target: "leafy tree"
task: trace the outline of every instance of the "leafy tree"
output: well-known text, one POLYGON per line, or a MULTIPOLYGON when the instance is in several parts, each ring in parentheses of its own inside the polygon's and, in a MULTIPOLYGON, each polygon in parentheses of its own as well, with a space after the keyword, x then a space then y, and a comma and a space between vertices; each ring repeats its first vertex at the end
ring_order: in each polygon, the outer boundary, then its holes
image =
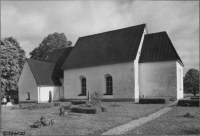
POLYGON ((31 58, 44 61, 48 60, 48 54, 54 50, 54 49, 58 49, 70 47, 72 44, 72 42, 71 41, 67 41, 67 39, 64 33, 60 33, 60 34, 56 32, 52 34, 50 34, 46 37, 43 40, 40 44, 39 47, 37 47, 31 52, 30 53, 31 58))
POLYGON ((186 74, 185 73, 184 82, 184 93, 190 93, 194 94, 194 97, 198 92, 199 94, 199 71, 197 69, 193 69, 193 68, 189 70, 188 70, 186 74))
POLYGON ((11 37, 6 37, 8 38, 2 38, 1 41, 1 83, 2 95, 7 94, 7 90, 8 91, 12 90, 17 91, 17 83, 22 69, 25 62, 26 57, 25 56, 25 52, 20 46, 16 39, 15 39, 11 37))

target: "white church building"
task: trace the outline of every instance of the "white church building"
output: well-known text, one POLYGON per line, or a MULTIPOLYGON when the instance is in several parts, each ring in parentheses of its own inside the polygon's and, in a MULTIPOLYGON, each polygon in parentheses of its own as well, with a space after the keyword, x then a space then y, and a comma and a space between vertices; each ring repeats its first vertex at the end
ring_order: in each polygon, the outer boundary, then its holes
POLYGON ((18 82, 19 92, 19 102, 48 102, 51 96, 54 101, 80 99, 88 99, 92 93, 96 92, 101 93, 102 99, 109 99, 113 100, 122 99, 131 99, 136 102, 140 97, 151 98, 158 98, 165 97, 178 99, 183 98, 183 67, 184 65, 176 51, 168 35, 165 31, 156 33, 147 33, 146 24, 134 26, 102 33, 81 37, 78 39, 74 47, 54 50, 49 56, 49 60, 47 62, 31 59, 27 59, 18 82))

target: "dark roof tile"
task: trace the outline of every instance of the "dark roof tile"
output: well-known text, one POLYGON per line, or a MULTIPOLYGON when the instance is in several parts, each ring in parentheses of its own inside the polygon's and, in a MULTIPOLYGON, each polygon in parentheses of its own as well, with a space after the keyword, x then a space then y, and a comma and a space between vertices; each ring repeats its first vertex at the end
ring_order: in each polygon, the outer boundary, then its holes
POLYGON ((31 59, 27 59, 27 61, 29 65, 34 77, 36 81, 37 85, 46 85, 61 86, 61 84, 59 80, 60 79, 54 78, 51 77, 51 76, 53 72, 55 65, 56 64, 52 63, 37 60, 31 59))
POLYGON ((145 26, 145 24, 140 25, 121 29, 102 33, 89 36, 87 36, 79 38, 73 49, 68 57, 64 63, 62 67, 62 69, 70 69, 88 67, 111 64, 127 62, 132 61, 135 59, 139 46, 145 26))
POLYGON ((52 62, 56 62, 56 64, 54 70, 52 74, 52 77, 59 78, 63 78, 63 70, 61 68, 63 64, 67 58, 71 51, 73 47, 67 47, 69 48, 60 49, 56 49, 56 50, 52 52, 52 56, 51 56, 49 61, 52 62), (53 58, 55 57, 59 57, 57 59, 53 58), (52 61, 53 60, 55 61, 52 61))
POLYGON ((139 58, 139 63, 151 62, 164 61, 174 60, 178 60, 179 62, 182 66, 184 65, 176 51, 171 41, 166 32, 161 32, 157 33, 149 34, 145 35, 141 51, 140 60, 139 58))

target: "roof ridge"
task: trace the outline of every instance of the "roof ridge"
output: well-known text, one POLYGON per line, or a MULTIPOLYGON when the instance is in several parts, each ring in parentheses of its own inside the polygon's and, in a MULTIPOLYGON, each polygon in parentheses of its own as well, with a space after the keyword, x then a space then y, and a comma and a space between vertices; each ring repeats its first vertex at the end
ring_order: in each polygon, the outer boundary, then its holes
POLYGON ((146 27, 146 23, 142 23, 144 24, 141 24, 133 26, 126 27, 118 29, 107 31, 103 32, 90 35, 83 36, 78 38, 78 39, 83 38, 94 36, 96 35, 108 33, 118 31, 126 29, 130 29, 131 28, 140 26, 145 25, 146 27))
POLYGON ((163 33, 168 33, 165 31, 161 31, 159 32, 149 33, 145 35, 150 35, 163 33))
POLYGON ((141 25, 133 26, 115 30, 105 32, 87 36, 79 38, 76 43, 71 52, 69 56, 66 60, 61 69, 70 69, 84 67, 91 67, 99 65, 108 65, 112 63, 114 64, 119 63, 132 61, 135 59, 142 37, 145 27, 146 23, 141 25))
POLYGON ((171 41, 171 40, 166 31, 162 31, 160 32, 148 34, 146 35, 142 46, 140 60, 139 58, 139 63, 152 62, 161 61, 174 60, 179 61, 182 66, 184 66, 184 65, 177 52, 171 41))

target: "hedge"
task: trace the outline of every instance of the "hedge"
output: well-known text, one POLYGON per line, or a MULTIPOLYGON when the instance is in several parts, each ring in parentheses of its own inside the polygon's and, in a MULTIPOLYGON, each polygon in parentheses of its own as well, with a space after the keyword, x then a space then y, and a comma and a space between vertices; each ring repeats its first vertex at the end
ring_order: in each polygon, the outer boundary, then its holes
POLYGON ((86 104, 86 101, 78 100, 74 100, 70 102, 72 103, 71 104, 75 105, 86 104))
POLYGON ((97 111, 95 108, 88 108, 76 107, 72 107, 71 110, 71 112, 82 113, 90 114, 94 114, 98 112, 97 111))
POLYGON ((74 107, 75 106, 71 107, 71 112, 82 113, 91 114, 95 114, 103 112, 106 112, 108 110, 104 107, 100 106, 96 106, 91 108, 78 106, 77 108, 76 106, 74 107))
POLYGON ((190 99, 197 100, 199 100, 199 97, 190 97, 190 99))
POLYGON ((199 100, 188 100, 180 99, 182 100, 178 100, 178 106, 187 106, 194 107, 192 106, 199 107, 199 100))
POLYGON ((199 100, 199 96, 191 96, 190 99, 194 99, 199 100))
POLYGON ((140 104, 165 104, 169 102, 169 99, 167 98, 140 98, 139 101, 140 104))
POLYGON ((38 109, 50 108, 56 106, 60 106, 60 103, 30 103, 32 104, 28 103, 30 104, 20 104, 19 107, 21 109, 27 109, 31 110, 38 109))
POLYGON ((105 102, 134 102, 136 100, 132 98, 118 98, 116 99, 103 99, 100 101, 105 102))

